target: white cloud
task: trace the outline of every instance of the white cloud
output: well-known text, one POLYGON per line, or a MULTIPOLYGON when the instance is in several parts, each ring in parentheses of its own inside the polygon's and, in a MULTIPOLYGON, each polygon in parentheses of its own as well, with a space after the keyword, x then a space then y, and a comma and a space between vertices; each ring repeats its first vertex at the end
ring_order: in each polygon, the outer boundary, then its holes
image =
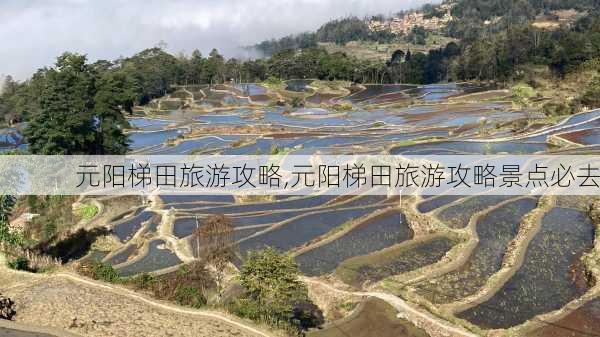
POLYGON ((420 0, 189 0, 1 0, 0 5, 0 39, 2 46, 0 57, 0 73, 12 74, 21 79, 26 78, 38 68, 52 64, 56 56, 67 50, 88 54, 90 59, 112 59, 122 56, 129 56, 162 40, 166 41, 170 51, 190 53, 194 49, 199 49, 205 54, 215 47, 228 56, 235 56, 239 51, 238 47, 255 43, 264 40, 315 29, 330 19, 351 15, 389 14, 430 1, 420 0))

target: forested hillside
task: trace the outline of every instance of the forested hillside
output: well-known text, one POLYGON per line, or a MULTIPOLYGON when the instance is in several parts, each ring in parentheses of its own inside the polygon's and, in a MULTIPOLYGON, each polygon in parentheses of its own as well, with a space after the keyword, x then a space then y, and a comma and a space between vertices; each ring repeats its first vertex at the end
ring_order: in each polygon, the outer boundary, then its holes
MULTIPOLYGON (((342 45, 355 40, 386 41, 405 38, 383 31, 374 32, 359 18, 347 18, 330 21, 314 32, 262 43, 262 48, 274 53, 271 57, 253 60, 226 59, 215 49, 206 57, 196 50, 189 56, 175 56, 158 47, 148 49, 130 57, 112 61, 102 60, 90 64, 83 55, 67 54, 59 57, 55 67, 39 69, 29 80, 18 83, 9 77, 5 81, 0 99, 0 118, 7 123, 30 120, 34 126, 49 110, 80 111, 83 121, 82 134, 97 133, 98 137, 83 136, 68 152, 79 153, 84 149, 94 149, 98 154, 116 148, 123 152, 125 147, 117 133, 98 125, 104 121, 118 121, 113 112, 130 110, 132 106, 146 103, 169 92, 173 84, 213 84, 227 81, 244 82, 260 82, 268 79, 315 78, 326 80, 345 80, 362 83, 428 83, 475 80, 508 83, 524 81, 534 87, 542 76, 551 84, 580 71, 589 71, 589 81, 577 90, 579 96, 560 109, 573 110, 579 105, 590 107, 600 106, 600 81, 597 77, 600 52, 600 0, 460 0, 444 3, 445 8, 451 8, 453 19, 440 33, 457 38, 453 43, 423 53, 408 49, 391 51, 387 61, 365 60, 344 52, 328 53, 317 42, 328 42, 342 45), (57 93, 66 91, 73 99, 55 100, 57 93), (112 111, 104 117, 100 111, 112 111), (76 89, 86 93, 82 97, 76 89), (544 26, 539 22, 552 24, 544 26)), ((29 134, 30 140, 39 137, 40 147, 31 142, 32 150, 44 153, 53 153, 52 144, 63 142, 62 135, 29 134)), ((425 17, 433 17, 442 12, 441 7, 426 5, 423 12, 425 17)))

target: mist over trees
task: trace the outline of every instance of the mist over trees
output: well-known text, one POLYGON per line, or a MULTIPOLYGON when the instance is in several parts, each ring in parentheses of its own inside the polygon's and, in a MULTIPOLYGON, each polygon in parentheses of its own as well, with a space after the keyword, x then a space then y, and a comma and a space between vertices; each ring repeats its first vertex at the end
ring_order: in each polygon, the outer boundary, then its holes
MULTIPOLYGON (((425 53, 408 50, 397 50, 391 53, 387 61, 361 59, 343 52, 330 53, 319 47, 318 42, 343 44, 353 40, 385 41, 395 37, 369 31, 364 21, 353 17, 330 21, 314 32, 263 42, 259 46, 272 57, 252 60, 227 59, 214 48, 207 56, 196 50, 189 55, 174 55, 166 52, 162 46, 146 49, 130 57, 89 63, 84 55, 66 53, 58 57, 55 67, 39 69, 29 80, 19 82, 8 76, 3 82, 0 97, 0 121, 7 125, 27 121, 29 125, 25 133, 32 153, 49 154, 90 154, 123 153, 128 149, 122 130, 127 126, 122 114, 130 112, 133 106, 145 104, 170 92, 174 84, 216 84, 228 81, 241 82, 261 82, 272 76, 279 79, 308 78, 327 80, 343 80, 361 83, 407 83, 424 84, 440 82, 477 80, 503 82, 511 82, 531 65, 547 67, 559 78, 577 69, 583 64, 600 57, 600 5, 597 0, 460 0, 452 9, 454 19, 443 33, 458 39, 442 47, 425 53), (554 9, 579 9, 578 19, 555 29, 543 29, 533 25, 533 19, 554 9)), ((426 32, 414 28, 407 37, 420 42, 426 32)), ((425 6, 427 15, 437 15, 436 6, 425 6)), ((593 91, 586 96, 586 102, 593 102, 593 91)))

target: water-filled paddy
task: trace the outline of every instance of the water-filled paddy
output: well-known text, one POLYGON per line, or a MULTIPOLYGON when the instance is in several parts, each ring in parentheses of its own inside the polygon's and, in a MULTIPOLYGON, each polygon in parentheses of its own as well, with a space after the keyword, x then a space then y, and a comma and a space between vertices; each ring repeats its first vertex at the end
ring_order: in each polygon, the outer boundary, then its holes
POLYGON ((567 316, 551 324, 546 325, 540 329, 529 334, 528 337, 567 337, 590 336, 596 336, 600 328, 600 298, 597 298, 588 302, 581 307, 568 314, 567 316))
POLYGON ((579 144, 584 145, 593 145, 600 144, 600 128, 594 128, 590 129, 586 129, 565 134, 561 134, 560 137, 579 144))
POLYGON ((412 151, 419 150, 426 148, 442 151, 453 151, 472 154, 497 154, 501 153, 522 154, 529 154, 546 151, 549 149, 549 145, 545 143, 525 143, 513 141, 497 142, 454 141, 446 141, 442 142, 435 142, 397 147, 390 150, 390 153, 394 155, 402 154, 406 154, 412 151))
POLYGON ((437 262, 457 243, 446 237, 437 236, 423 240, 406 242, 398 246, 365 256, 356 257, 345 261, 338 266, 335 273, 345 282, 358 287, 366 281, 375 282, 379 281, 391 276, 411 271, 437 262))
POLYGON ((178 203, 182 203, 205 202, 228 203, 234 203, 234 198, 230 195, 161 195, 160 197, 164 204, 178 203))
POLYGON ((173 146, 164 146, 160 148, 149 151, 149 154, 156 155, 186 155, 196 151, 200 152, 217 148, 222 148, 228 146, 228 144, 237 140, 241 137, 238 136, 209 136, 205 138, 184 140, 173 146))
POLYGON ((130 146, 133 150, 139 149, 152 146, 160 145, 166 142, 167 140, 174 139, 181 135, 185 133, 185 129, 168 129, 168 130, 141 132, 132 132, 128 134, 129 139, 131 143, 130 146))
POLYGON ((500 269, 508 244, 517 234, 523 217, 537 206, 537 200, 532 198, 526 198, 511 202, 486 214, 478 220, 476 229, 479 241, 467 262, 456 270, 437 278, 424 281, 416 286, 420 294, 435 303, 446 303, 459 300, 473 294, 487 282, 488 278, 500 269))
POLYGON ((153 272, 175 266, 183 262, 173 253, 173 252, 165 248, 165 242, 162 240, 154 240, 149 243, 149 247, 148 254, 128 265, 118 269, 119 274, 123 276, 131 276, 136 274, 153 272))
POLYGON ((241 242, 239 245, 240 252, 244 253, 250 250, 256 250, 269 246, 280 250, 285 251, 298 247, 328 232, 338 226, 350 221, 366 215, 376 210, 376 207, 361 207, 363 208, 332 210, 323 211, 313 214, 309 214, 300 218, 294 219, 289 222, 283 224, 282 226, 260 235, 241 242))
POLYGON ((367 221, 354 228, 343 236, 332 241, 326 244, 313 249, 296 257, 296 260, 302 272, 310 276, 328 273, 333 271, 343 260, 357 256, 371 253, 404 241, 412 238, 413 233, 402 214, 397 211, 393 211, 381 215, 367 221))
POLYGON ((131 118, 127 120, 131 127, 146 131, 156 131, 160 130, 173 123, 173 122, 167 120, 163 120, 146 118, 131 118))
POLYGON ((506 328, 520 324, 537 315, 558 309, 570 301, 580 296, 587 290, 585 284, 576 284, 576 277, 578 261, 582 254, 592 247, 594 238, 593 225, 585 212, 570 209, 554 208, 543 217, 541 229, 529 245, 525 257, 524 263, 512 278, 490 299, 484 303, 459 314, 460 317, 484 328, 506 328))
POLYGON ((242 204, 209 208, 203 209, 198 213, 207 214, 234 214, 243 213, 262 212, 275 210, 294 209, 301 209, 321 206, 337 197, 334 195, 319 195, 317 196, 313 196, 273 202, 264 203, 242 204))
POLYGON ((376 97, 376 96, 394 93, 409 89, 414 88, 414 86, 406 85, 398 85, 391 84, 387 85, 365 85, 365 89, 356 93, 346 98, 355 103, 356 103, 368 100, 376 97))
POLYGON ((150 220, 156 213, 149 211, 144 211, 114 226, 112 230, 113 234, 119 238, 123 242, 130 240, 142 227, 145 222, 150 220))
POLYGON ((427 213, 458 200, 465 196, 453 195, 444 195, 437 197, 428 199, 422 202, 417 205, 417 210, 422 213, 427 213))
POLYGON ((13 128, 0 128, 0 147, 7 147, 16 146, 22 143, 24 139, 20 132, 17 129, 13 128))
POLYGON ((267 93, 267 89, 261 85, 252 83, 242 83, 240 84, 235 84, 234 87, 235 88, 240 91, 242 95, 247 96, 251 96, 262 95, 267 93))
POLYGON ((121 251, 106 260, 105 262, 114 266, 115 265, 121 264, 126 262, 137 250, 137 246, 134 244, 130 244, 121 251))
MULTIPOLYGON (((287 211, 256 215, 233 217, 231 218, 233 227, 237 228, 242 227, 273 224, 307 213, 304 209, 297 211, 287 211)), ((196 221, 194 217, 184 217, 175 219, 174 223, 173 234, 177 237, 182 238, 192 234, 192 233, 196 228, 196 221)), ((199 224, 202 225, 202 218, 199 218, 199 224)))
POLYGON ((514 198, 516 196, 503 196, 488 195, 484 196, 474 196, 465 200, 462 202, 451 206, 442 210, 436 215, 443 223, 452 228, 463 228, 467 226, 472 216, 476 213, 485 210, 485 209, 496 205, 501 202, 514 198))

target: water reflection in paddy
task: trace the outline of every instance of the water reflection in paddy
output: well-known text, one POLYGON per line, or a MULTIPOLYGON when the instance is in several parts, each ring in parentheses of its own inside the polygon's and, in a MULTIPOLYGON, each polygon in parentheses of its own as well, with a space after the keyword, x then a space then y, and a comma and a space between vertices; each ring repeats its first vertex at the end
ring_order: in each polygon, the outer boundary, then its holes
POLYGON ((239 140, 240 136, 210 136, 202 138, 185 140, 173 146, 164 146, 160 148, 149 150, 148 153, 154 155, 184 155, 192 153, 194 151, 205 151, 210 149, 221 148, 225 147, 232 142, 239 140))
POLYGON ((452 228, 463 228, 467 226, 472 216, 476 213, 496 205, 501 202, 515 198, 515 196, 489 195, 483 196, 474 196, 465 200, 462 202, 444 209, 439 212, 437 216, 443 223, 452 228))
POLYGON ((146 131, 156 131, 160 130, 173 123, 172 121, 163 120, 146 118, 131 118, 127 120, 132 127, 146 131))
POLYGON ((159 145, 164 143, 170 139, 174 139, 181 135, 185 133, 185 129, 171 129, 167 130, 145 132, 132 132, 127 135, 130 141, 130 146, 133 150, 152 146, 159 145))
POLYGON ((547 151, 549 148, 548 144, 544 143, 524 143, 515 141, 497 142, 454 141, 445 141, 443 142, 434 142, 397 147, 392 149, 390 153, 394 155, 403 154, 410 152, 419 151, 424 148, 437 149, 444 152, 453 151, 464 153, 483 154, 496 154, 500 153, 523 154, 529 154, 547 151))
POLYGON ((204 209, 198 213, 202 214, 232 214, 243 213, 262 212, 274 210, 295 209, 313 208, 324 204, 336 198, 336 195, 319 195, 315 196, 312 196, 300 198, 295 198, 287 200, 274 202, 249 204, 241 204, 228 206, 216 207, 204 209))
POLYGON ((369 99, 375 98, 376 96, 394 93, 410 89, 415 87, 411 85, 393 84, 387 84, 385 85, 364 85, 365 89, 355 94, 346 98, 355 103, 365 101, 369 99))
POLYGON ((429 199, 421 203, 417 206, 417 210, 422 213, 427 213, 432 211, 440 207, 444 206, 464 197, 459 195, 444 195, 446 196, 441 196, 429 199))
POLYGON ((258 84, 250 83, 243 83, 239 84, 235 84, 234 87, 242 92, 243 95, 248 96, 263 95, 267 93, 267 89, 264 87, 258 84))

